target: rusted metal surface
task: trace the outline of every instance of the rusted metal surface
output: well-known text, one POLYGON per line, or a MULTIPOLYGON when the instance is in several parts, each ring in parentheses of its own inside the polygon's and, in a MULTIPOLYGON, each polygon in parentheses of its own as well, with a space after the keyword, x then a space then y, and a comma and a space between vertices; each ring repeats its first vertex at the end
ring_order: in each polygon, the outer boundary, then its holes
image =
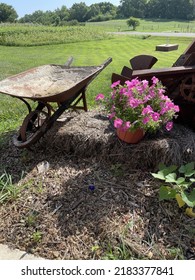
POLYGON ((136 56, 131 59, 130 58, 130 63, 133 70, 149 69, 152 68, 153 65, 158 61, 156 57, 149 55, 140 55, 136 56))
POLYGON ((178 66, 190 66, 195 65, 195 55, 194 57, 195 51, 195 40, 193 40, 189 45, 182 55, 179 57, 173 65, 173 67, 178 66))
POLYGON ((61 115, 66 110, 70 108, 77 109, 83 109, 87 112, 87 105, 85 93, 87 87, 93 80, 113 59, 109 58, 99 66, 72 67, 71 64, 74 58, 70 57, 64 65, 45 65, 34 68, 0 81, 0 93, 6 94, 18 98, 24 102, 28 108, 29 113, 24 120, 19 131, 19 135, 14 137, 14 144, 19 148, 27 148, 38 141, 61 115), (27 101, 28 99, 35 100, 38 104, 36 109, 32 111, 30 105, 27 101), (58 104, 58 108, 56 110, 52 108, 51 103, 54 102, 58 104), (79 101, 83 101, 83 106, 78 106, 79 101))
POLYGON ((33 100, 37 100, 49 102, 62 102, 69 98, 71 94, 80 89, 91 80, 94 75, 101 70, 102 66, 95 67, 91 66, 85 67, 70 67, 59 65, 46 65, 37 67, 16 75, 8 78, 0 82, 0 92, 16 97, 28 98, 33 100))

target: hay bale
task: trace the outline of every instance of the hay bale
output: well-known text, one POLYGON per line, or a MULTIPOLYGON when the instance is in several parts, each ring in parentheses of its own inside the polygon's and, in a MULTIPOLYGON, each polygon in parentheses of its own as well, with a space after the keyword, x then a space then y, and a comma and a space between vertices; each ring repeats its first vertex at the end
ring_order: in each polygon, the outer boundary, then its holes
POLYGON ((42 143, 45 147, 47 143, 47 149, 52 149, 53 152, 58 153, 63 153, 85 158, 95 158, 102 161, 109 161, 115 163, 126 163, 132 168, 139 168, 146 169, 156 167, 161 161, 168 165, 173 164, 179 165, 185 162, 195 161, 195 133, 188 128, 178 124, 175 124, 173 130, 169 132, 162 130, 155 135, 146 135, 144 139, 138 144, 127 144, 121 141, 117 138, 115 130, 109 120, 103 114, 93 111, 91 112, 70 114, 65 125, 59 124, 56 123, 42 143))

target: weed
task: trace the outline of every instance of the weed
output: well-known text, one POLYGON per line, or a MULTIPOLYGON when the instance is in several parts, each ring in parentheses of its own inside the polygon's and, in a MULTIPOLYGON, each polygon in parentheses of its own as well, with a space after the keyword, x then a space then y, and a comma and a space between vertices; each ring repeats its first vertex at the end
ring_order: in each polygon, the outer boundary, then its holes
POLYGON ((41 232, 37 230, 38 231, 33 232, 32 234, 32 238, 33 242, 37 243, 41 241, 42 237, 42 233, 41 232))
POLYGON ((0 204, 4 203, 11 200, 15 200, 18 196, 20 191, 18 187, 12 183, 12 179, 11 175, 5 172, 4 174, 0 176, 0 204))
POLYGON ((29 213, 25 220, 26 224, 27 227, 34 226, 35 226, 37 222, 38 214, 36 211, 31 211, 33 212, 29 213))
POLYGON ((125 260, 134 259, 132 255, 130 250, 129 249, 122 240, 121 241, 118 246, 116 246, 112 247, 109 243, 107 250, 107 251, 104 256, 103 259, 108 260, 125 260))
POLYGON ((170 259, 183 260, 184 260, 184 256, 182 250, 179 248, 174 247, 167 249, 167 250, 169 254, 170 258, 170 259))

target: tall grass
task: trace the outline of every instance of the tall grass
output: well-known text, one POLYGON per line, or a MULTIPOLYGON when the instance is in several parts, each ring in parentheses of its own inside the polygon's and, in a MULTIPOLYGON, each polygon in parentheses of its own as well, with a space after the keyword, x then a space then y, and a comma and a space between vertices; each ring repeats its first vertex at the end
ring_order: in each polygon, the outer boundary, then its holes
POLYGON ((94 41, 104 39, 109 36, 102 30, 94 32, 94 28, 86 27, 85 26, 57 27, 37 25, 13 24, 0 24, 0 45, 11 46, 33 46, 46 45, 68 43, 73 43, 78 42, 89 41, 93 40, 94 41))

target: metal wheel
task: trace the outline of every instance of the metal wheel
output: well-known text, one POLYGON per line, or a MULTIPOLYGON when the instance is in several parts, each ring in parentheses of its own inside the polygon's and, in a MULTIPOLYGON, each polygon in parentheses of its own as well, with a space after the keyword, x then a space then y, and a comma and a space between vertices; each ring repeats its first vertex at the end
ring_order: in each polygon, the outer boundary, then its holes
POLYGON ((46 130, 46 125, 51 115, 51 109, 49 105, 48 104, 42 109, 37 109, 29 113, 25 118, 19 131, 19 135, 16 140, 16 138, 14 138, 14 145, 15 145, 20 148, 28 147, 39 140, 46 130))
POLYGON ((192 102, 195 102, 195 75, 190 75, 192 76, 189 76, 182 80, 182 82, 180 86, 181 95, 183 96, 185 100, 192 102))

